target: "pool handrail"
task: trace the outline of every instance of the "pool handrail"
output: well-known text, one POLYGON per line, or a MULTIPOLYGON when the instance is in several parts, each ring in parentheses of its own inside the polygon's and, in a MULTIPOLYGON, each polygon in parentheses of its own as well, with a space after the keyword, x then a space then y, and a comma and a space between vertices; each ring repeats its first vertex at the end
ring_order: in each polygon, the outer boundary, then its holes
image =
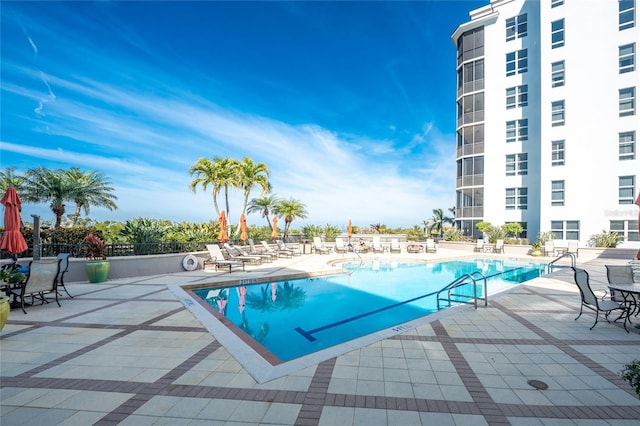
MULTIPOLYGON (((575 267, 576 265, 576 259, 574 254, 570 252, 566 252, 556 258, 549 263, 548 262, 547 269, 547 273, 549 273, 553 272, 553 268, 556 263, 557 262, 562 259, 566 257, 570 257, 571 261, 571 263, 570 267, 575 267)), ((565 266, 561 266, 557 265, 560 267, 567 267, 565 266)))
MULTIPOLYGON (((437 309, 440 310, 440 301, 448 301, 448 307, 451 307, 452 297, 457 298, 469 299, 473 298, 473 302, 475 309, 478 307, 478 300, 484 300, 485 306, 487 306, 487 281, 486 276, 479 271, 475 271, 468 274, 462 275, 437 292, 437 309), (473 284, 474 295, 470 296, 462 294, 451 293, 451 291, 461 286, 473 284), (478 297, 477 292, 478 280, 483 280, 484 293, 484 297, 478 297), (440 294, 445 291, 447 291, 447 298, 441 298, 440 294)), ((468 300, 464 300, 454 299, 452 302, 469 304, 472 303, 468 300)))

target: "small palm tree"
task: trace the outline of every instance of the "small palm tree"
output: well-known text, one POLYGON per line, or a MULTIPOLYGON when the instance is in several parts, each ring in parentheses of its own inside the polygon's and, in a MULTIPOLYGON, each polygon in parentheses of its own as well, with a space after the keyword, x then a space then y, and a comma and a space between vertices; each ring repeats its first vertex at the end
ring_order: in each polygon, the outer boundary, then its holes
POLYGON ((229 207, 228 190, 234 183, 234 178, 235 168, 237 161, 230 158, 223 158, 215 156, 212 161, 205 158, 201 158, 193 165, 188 169, 191 176, 196 176, 196 178, 190 182, 189 187, 194 193, 196 189, 200 184, 205 191, 210 184, 212 187, 212 193, 213 201, 216 212, 216 217, 220 216, 220 211, 217 200, 217 197, 222 189, 224 188, 227 218, 229 215, 229 207))
POLYGON ((284 239, 286 240, 290 226, 292 222, 295 218, 299 218, 303 219, 307 217, 307 213, 305 205, 299 201, 292 198, 287 200, 281 200, 273 207, 273 212, 276 216, 283 217, 285 221, 284 235, 284 239))
POLYGON ((444 216, 443 210, 439 208, 433 210, 433 216, 431 220, 432 222, 431 228, 429 233, 431 234, 434 230, 442 237, 444 233, 444 224, 454 224, 454 218, 444 216))
POLYGON ((271 212, 276 204, 278 203, 279 199, 276 195, 268 195, 261 197, 257 198, 253 198, 249 203, 247 210, 248 213, 260 212, 261 214, 266 220, 271 230, 273 230, 273 228, 270 216, 271 212))
MULTIPOLYGON (((242 161, 237 163, 234 168, 236 180, 236 186, 242 189, 244 197, 243 202, 242 213, 246 213, 250 193, 253 187, 259 186, 261 189, 261 196, 271 191, 271 185, 269 181, 269 170, 265 163, 254 163, 249 157, 245 157, 242 161)), ((237 233, 240 233, 240 224, 238 224, 237 233)))
POLYGON ((75 211, 72 217, 72 226, 76 226, 82 208, 88 216, 91 205, 98 207, 104 207, 112 211, 118 208, 114 201, 118 198, 113 194, 114 188, 110 186, 110 182, 106 176, 102 173, 97 171, 87 172, 83 172, 79 169, 75 167, 66 172, 67 177, 71 180, 76 189, 74 199, 76 206, 75 211))
POLYGON ((14 167, 7 167, 4 172, 0 172, 0 190, 3 194, 11 185, 15 188, 19 195, 23 191, 26 180, 26 176, 18 174, 16 174, 14 167))
POLYGON ((52 171, 44 167, 41 167, 28 170, 25 174, 26 178, 25 186, 23 190, 23 200, 27 202, 40 203, 50 203, 50 207, 56 218, 55 228, 60 228, 65 211, 65 202, 73 202, 78 194, 78 189, 73 181, 69 178, 64 170, 60 169, 52 171))

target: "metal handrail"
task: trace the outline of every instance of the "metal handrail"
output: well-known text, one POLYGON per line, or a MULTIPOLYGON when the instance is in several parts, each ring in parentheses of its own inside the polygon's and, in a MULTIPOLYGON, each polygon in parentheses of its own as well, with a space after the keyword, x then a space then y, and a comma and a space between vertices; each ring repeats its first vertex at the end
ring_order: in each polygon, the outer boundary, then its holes
MULTIPOLYGON (((552 261, 547 265, 547 273, 549 273, 553 272, 553 268, 556 263, 557 262, 562 259, 566 257, 570 257, 571 261, 571 267, 575 267, 576 265, 576 259, 574 254, 569 252, 565 253, 564 253, 552 261)), ((561 266, 564 267, 566 266, 561 266)))
POLYGON ((457 278, 446 286, 441 289, 437 294, 437 309, 440 310, 440 301, 448 301, 448 307, 450 307, 452 302, 469 304, 472 303, 469 299, 473 299, 475 310, 478 306, 478 300, 484 300, 486 307, 487 305, 487 281, 486 276, 479 271, 475 271, 469 274, 465 274, 457 278), (473 284, 473 296, 462 294, 452 293, 453 290, 464 285, 468 285, 473 284), (483 280, 484 297, 478 297, 477 285, 479 280, 483 280), (447 297, 445 298, 440 297, 440 293, 447 291, 447 297))

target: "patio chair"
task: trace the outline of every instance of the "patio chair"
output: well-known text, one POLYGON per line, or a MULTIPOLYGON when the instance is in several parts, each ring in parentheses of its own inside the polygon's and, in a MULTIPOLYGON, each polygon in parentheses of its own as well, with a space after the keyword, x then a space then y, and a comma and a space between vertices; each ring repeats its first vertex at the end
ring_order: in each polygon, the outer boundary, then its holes
POLYGON ((628 316, 628 308, 623 304, 614 300, 601 298, 602 299, 597 298, 589 283, 589 275, 587 271, 583 269, 572 267, 574 274, 574 280, 580 291, 581 299, 580 314, 574 319, 577 320, 581 315, 584 307, 596 312, 594 324, 590 328, 590 330, 594 328, 598 321, 598 316, 602 311, 605 315, 605 319, 609 322, 608 316, 614 311, 621 311, 619 317, 615 321, 621 318, 625 317, 624 327, 627 332, 626 324, 628 316))
POLYGON ((344 243, 344 242, 343 238, 339 237, 336 237, 335 240, 335 249, 336 253, 345 253, 347 249, 344 243))
POLYGON ((209 253, 209 258, 203 261, 203 270, 207 263, 210 263, 214 265, 216 270, 223 266, 225 267, 229 267, 229 272, 231 273, 233 267, 241 267, 243 271, 245 270, 244 266, 244 262, 225 259, 225 258, 219 246, 215 244, 207 244, 206 247, 209 253))
POLYGON ((407 253, 419 253, 422 251, 423 247, 419 244, 414 241, 408 241, 407 248, 407 253))
POLYGON ((67 294, 70 298, 74 298, 68 291, 64 283, 64 276, 68 270, 69 266, 69 258, 71 255, 71 253, 60 253, 57 255, 57 259, 60 259, 60 266, 58 275, 57 279, 58 283, 58 288, 62 287, 62 288, 67 294))
POLYGON ((263 261, 270 262, 272 261, 273 257, 271 254, 261 253, 250 253, 246 251, 243 247, 236 245, 232 247, 239 255, 247 257, 256 257, 260 258, 261 262, 263 261))
POLYGON ((576 254, 574 255, 578 256, 578 241, 576 240, 568 240, 567 245, 567 253, 576 254))
POLYGON ((313 237, 313 247, 316 252, 317 253, 324 254, 328 254, 331 252, 331 248, 325 246, 320 237, 313 237))
POLYGON ((287 246, 284 242, 284 241, 279 239, 275 241, 277 246, 279 250, 287 250, 289 251, 295 256, 301 255, 299 247, 299 245, 291 245, 287 246))
POLYGON ((248 241, 250 249, 248 253, 249 254, 251 255, 268 256, 270 261, 277 258, 278 254, 274 252, 267 251, 263 249, 261 250, 257 248, 256 247, 254 243, 253 239, 249 238, 248 241))
POLYGON ((428 238, 426 241, 426 249, 425 249, 427 253, 435 253, 437 252, 437 248, 435 242, 436 241, 432 238, 428 238))
POLYGON ((262 258, 258 256, 252 255, 243 255, 240 250, 236 247, 232 247, 229 243, 223 243, 223 247, 225 250, 230 260, 243 261, 241 262, 259 264, 262 262, 262 258))
MULTIPOLYGON (((632 264, 627 264, 625 265, 605 265, 607 272, 607 279, 609 284, 634 284, 634 276, 632 264)), ((629 307, 632 308, 632 311, 629 316, 640 313, 640 301, 637 296, 632 293, 627 293, 626 296, 630 301, 629 307)), ((610 288, 611 295, 611 299, 617 302, 627 304, 627 301, 622 293, 610 288)))
POLYGON ((544 256, 553 256, 555 253, 555 249, 553 241, 547 241, 544 243, 543 252, 544 256))
POLYGON ((267 241, 261 240, 261 244, 264 249, 266 253, 272 254, 276 254, 278 256, 291 257, 293 256, 293 252, 289 250, 286 250, 274 249, 268 245, 267 241))
POLYGON ((372 251, 375 253, 383 253, 384 251, 384 249, 382 245, 381 244, 380 237, 378 236, 373 236, 372 239, 372 251))
POLYGON ((42 304, 49 302, 45 295, 52 294, 59 307, 61 306, 58 299, 57 282, 61 259, 57 259, 53 261, 49 260, 31 261, 29 264, 29 274, 26 280, 20 286, 7 289, 9 295, 14 296, 15 300, 19 302, 22 311, 26 314, 25 305, 25 298, 30 297, 32 306, 36 299, 40 299, 42 304))
POLYGON ((476 241, 476 245, 474 248, 474 252, 483 252, 484 250, 484 241, 483 239, 479 239, 476 241))
POLYGON ((390 252, 392 253, 396 252, 397 253, 401 253, 401 247, 399 243, 398 239, 394 238, 392 240, 391 238, 390 252))
POLYGON ((494 253, 504 253, 504 239, 497 239, 496 242, 494 249, 494 253))

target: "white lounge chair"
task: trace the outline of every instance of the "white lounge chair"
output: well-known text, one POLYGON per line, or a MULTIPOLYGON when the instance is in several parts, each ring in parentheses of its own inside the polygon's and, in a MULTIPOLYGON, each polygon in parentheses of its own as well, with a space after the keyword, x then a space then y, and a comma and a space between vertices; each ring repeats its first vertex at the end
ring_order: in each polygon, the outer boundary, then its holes
POLYGON ((290 251, 293 255, 298 256, 296 255, 301 255, 299 247, 299 245, 293 245, 287 246, 283 241, 278 239, 277 241, 276 239, 276 246, 277 246, 279 250, 285 251, 286 250, 290 251))
POLYGON ((382 245, 381 244, 380 237, 378 236, 373 236, 372 239, 372 251, 375 253, 380 253, 384 252, 384 249, 382 245))
POLYGON ((483 252, 484 250, 484 241, 483 239, 479 239, 476 241, 476 245, 474 248, 474 252, 483 252))
POLYGON ((262 258, 260 256, 250 255, 243 255, 241 251, 237 248, 232 246, 228 243, 223 243, 223 246, 228 255, 229 259, 234 260, 241 261, 246 263, 250 263, 259 264, 262 262, 262 258))
POLYGON ((336 253, 345 253, 347 250, 347 248, 342 237, 336 237, 335 242, 335 249, 336 253))
POLYGON ((436 241, 432 238, 428 238, 426 241, 426 247, 425 251, 428 253, 435 253, 437 252, 437 248, 435 242, 436 241))
POLYGON ((261 243, 262 247, 264 248, 266 253, 272 254, 276 254, 278 256, 291 257, 293 256, 293 252, 289 250, 286 250, 274 249, 268 245, 267 241, 262 240, 261 243))
POLYGON ((331 252, 331 248, 325 246, 320 237, 314 237, 313 240, 313 247, 316 252, 317 253, 324 254, 328 254, 331 252))
POLYGON ((245 270, 244 266, 244 262, 226 259, 223 254, 219 246, 215 244, 207 244, 206 247, 209 253, 209 258, 203 261, 203 269, 208 262, 214 265, 217 271, 220 267, 229 267, 229 272, 231 273, 233 267, 241 267, 243 271, 245 270))
POLYGON ((398 239, 394 238, 391 240, 390 252, 392 253, 396 252, 397 253, 401 253, 401 247, 399 243, 398 239))
POLYGON ((494 249, 494 253, 504 253, 504 239, 497 239, 496 242, 494 249))
POLYGON ((265 248, 260 249, 255 246, 253 239, 249 238, 248 240, 250 249, 248 253, 248 254, 253 255, 265 256, 269 258, 269 261, 273 261, 272 260, 277 258, 278 254, 275 252, 270 252, 264 249, 265 248))

